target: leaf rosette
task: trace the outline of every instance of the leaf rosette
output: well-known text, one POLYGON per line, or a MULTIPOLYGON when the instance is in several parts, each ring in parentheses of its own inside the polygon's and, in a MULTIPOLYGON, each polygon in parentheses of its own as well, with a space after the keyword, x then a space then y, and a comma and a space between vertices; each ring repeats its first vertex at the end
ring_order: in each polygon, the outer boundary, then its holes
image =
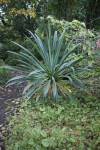
POLYGON ((80 45, 78 44, 69 49, 73 41, 69 42, 66 47, 64 51, 63 48, 63 41, 66 30, 64 30, 59 38, 57 36, 57 31, 55 31, 53 38, 52 36, 50 26, 49 27, 49 33, 47 36, 47 42, 45 45, 42 41, 37 34, 33 34, 32 32, 28 30, 31 36, 34 40, 31 39, 27 37, 29 41, 33 44, 34 47, 38 52, 42 59, 42 61, 39 60, 31 51, 26 48, 15 42, 12 42, 15 44, 21 48, 22 48, 24 52, 17 53, 15 52, 10 51, 10 53, 17 55, 19 59, 20 64, 21 63, 19 67, 15 66, 3 66, 3 68, 11 69, 20 71, 25 72, 25 75, 21 75, 13 78, 8 81, 7 86, 17 83, 20 83, 28 81, 28 85, 24 88, 23 94, 25 99, 29 99, 34 95, 36 98, 37 101, 41 96, 46 97, 51 97, 58 102, 59 102, 58 96, 60 92, 64 97, 68 96, 71 100, 75 100, 74 99, 71 93, 72 92, 70 88, 69 89, 69 84, 73 85, 86 89, 86 88, 82 81, 80 80, 76 77, 76 73, 84 71, 89 69, 80 69, 77 65, 77 63, 83 58, 81 57, 74 58, 71 54, 76 50, 76 48, 80 45), (62 52, 62 57, 61 55, 62 52))

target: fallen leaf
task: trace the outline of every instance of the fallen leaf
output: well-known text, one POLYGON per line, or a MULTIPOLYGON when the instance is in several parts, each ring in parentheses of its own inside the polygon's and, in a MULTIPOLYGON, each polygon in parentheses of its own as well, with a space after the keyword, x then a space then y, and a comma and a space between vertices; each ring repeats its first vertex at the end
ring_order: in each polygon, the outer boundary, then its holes
POLYGON ((6 129, 5 127, 1 127, 1 129, 2 131, 6 129))
POLYGON ((76 129, 73 129, 74 134, 77 135, 80 130, 76 129))

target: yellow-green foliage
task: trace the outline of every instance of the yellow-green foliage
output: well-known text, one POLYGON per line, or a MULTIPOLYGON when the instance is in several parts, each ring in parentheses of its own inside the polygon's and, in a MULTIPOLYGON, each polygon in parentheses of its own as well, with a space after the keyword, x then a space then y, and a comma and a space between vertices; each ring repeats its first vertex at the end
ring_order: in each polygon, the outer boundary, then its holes
MULTIPOLYGON (((28 16, 28 15, 33 17, 34 19, 36 15, 34 11, 34 8, 26 9, 23 8, 18 10, 19 9, 13 8, 9 11, 9 15, 14 15, 15 16, 22 15, 22 14, 26 16, 28 16)), ((12 3, 12 0, 0 0, 0 4, 2 4, 7 3, 5 4, 9 3, 12 3)))
POLYGON ((22 14, 26 16, 30 15, 30 17, 31 15, 34 19, 36 15, 34 11, 34 8, 27 9, 23 9, 25 8, 19 10, 15 8, 12 8, 9 13, 9 15, 16 15, 14 16, 22 15, 22 14))
POLYGON ((10 3, 12 1, 10 0, 0 0, 0 4, 5 3, 10 3))

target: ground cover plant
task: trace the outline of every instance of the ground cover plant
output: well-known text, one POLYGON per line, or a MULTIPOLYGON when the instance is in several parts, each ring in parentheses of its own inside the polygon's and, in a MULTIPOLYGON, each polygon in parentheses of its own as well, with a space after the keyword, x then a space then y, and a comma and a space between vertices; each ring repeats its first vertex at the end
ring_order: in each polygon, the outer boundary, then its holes
POLYGON ((83 104, 83 100, 80 100, 75 103, 71 101, 66 100, 62 102, 60 102, 60 105, 56 104, 47 104, 46 101, 35 103, 32 98, 32 100, 23 102, 20 106, 14 113, 14 116, 10 117, 9 118, 7 122, 7 128, 5 134, 5 138, 6 136, 5 142, 7 150, 19 150, 17 149, 24 150, 34 150, 32 149, 41 150, 61 150, 61 149, 65 150, 69 149, 70 150, 78 150, 76 149, 85 150, 99 150, 100 148, 100 137, 99 133, 100 129, 100 123, 99 119, 100 115, 99 112, 100 106, 99 99, 94 99, 97 97, 91 98, 87 96, 85 96, 85 101, 83 104))
MULTIPOLYGON (((80 73, 77 75, 79 79, 80 78, 83 82, 84 80, 85 84, 89 89, 92 96, 96 95, 95 96, 99 99, 100 99, 100 83, 99 85, 100 81, 100 54, 99 49, 98 47, 95 51, 95 53, 91 54, 90 58, 89 59, 93 60, 91 61, 92 63, 91 62, 92 72, 87 72, 87 71, 83 73, 85 74, 80 73)), ((78 93, 78 97, 82 98, 81 99, 85 97, 87 95, 82 94, 83 92, 81 91, 79 95, 78 93)))
POLYGON ((29 99, 34 95, 37 101, 42 94, 44 98, 48 96, 53 99, 58 103, 59 101, 59 97, 58 99, 59 92, 64 96, 66 97, 66 94, 71 100, 75 100, 71 94, 71 89, 69 88, 69 84, 77 86, 84 89, 87 89, 81 80, 80 80, 76 77, 76 73, 88 70, 86 67, 82 68, 78 64, 83 57, 79 55, 76 56, 78 57, 74 57, 74 55, 71 55, 79 45, 79 43, 76 45, 70 48, 71 44, 72 44, 73 40, 66 46, 65 50, 62 51, 62 48, 64 36, 66 30, 64 30, 59 38, 57 38, 57 31, 55 31, 54 36, 53 38, 52 38, 50 26, 49 27, 49 34, 47 37, 47 45, 44 45, 36 33, 35 36, 30 30, 29 32, 33 38, 35 42, 28 38, 38 52, 42 59, 42 61, 41 61, 34 56, 34 54, 24 47, 14 42, 17 45, 23 49, 25 51, 18 53, 10 51, 10 53, 14 54, 18 56, 23 59, 18 60, 22 63, 20 66, 21 67, 4 66, 4 68, 18 70, 22 71, 26 73, 25 75, 18 76, 13 78, 8 81, 8 85, 11 85, 19 82, 23 82, 28 81, 30 82, 25 88, 23 92, 24 94, 24 98, 29 99), (61 57, 61 53, 63 53, 62 55, 61 57))

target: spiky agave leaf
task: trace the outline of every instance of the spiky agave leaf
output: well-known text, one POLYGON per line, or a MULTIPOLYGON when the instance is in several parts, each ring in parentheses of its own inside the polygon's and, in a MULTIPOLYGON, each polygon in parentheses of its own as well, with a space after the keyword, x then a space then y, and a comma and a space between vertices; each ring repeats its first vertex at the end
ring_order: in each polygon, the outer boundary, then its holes
POLYGON ((4 68, 18 70, 25 72, 25 75, 18 76, 13 78, 9 80, 7 84, 10 85, 20 82, 20 83, 23 82, 30 81, 30 82, 24 89, 23 93, 25 98, 30 99, 35 93, 36 100, 38 100, 40 96, 44 96, 44 97, 48 96, 53 95, 53 98, 58 102, 58 93, 59 89, 64 96, 68 96, 71 100, 75 100, 71 94, 72 93, 68 85, 71 84, 71 85, 75 85, 81 88, 87 89, 83 83, 74 75, 77 73, 88 69, 85 68, 84 70, 74 66, 81 60, 80 58, 76 59, 73 59, 75 58, 69 55, 77 48, 79 44, 76 45, 69 50, 68 50, 72 42, 72 41, 68 44, 66 48, 62 52, 62 57, 60 57, 60 53, 62 49, 62 46, 65 33, 65 29, 59 38, 57 38, 57 31, 55 31, 53 38, 52 36, 50 26, 49 27, 49 36, 48 34, 47 41, 48 45, 46 48, 46 46, 38 36, 39 35, 34 35, 31 31, 27 30, 31 35, 33 37, 34 41, 27 37, 42 58, 43 59, 43 63, 41 63, 39 59, 34 56, 34 54, 24 47, 15 42, 13 42, 13 43, 22 48, 24 52, 19 53, 13 52, 9 52, 19 56, 19 62, 21 63, 20 67, 6 66, 4 66, 4 68))

